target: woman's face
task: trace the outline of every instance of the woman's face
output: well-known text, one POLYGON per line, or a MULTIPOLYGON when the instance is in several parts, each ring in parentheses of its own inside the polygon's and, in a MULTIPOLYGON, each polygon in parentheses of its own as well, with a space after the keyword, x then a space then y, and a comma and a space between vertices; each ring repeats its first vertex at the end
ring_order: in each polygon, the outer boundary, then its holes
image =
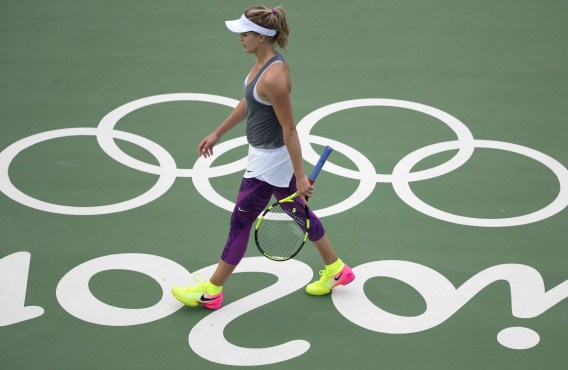
POLYGON ((253 32, 244 32, 246 33, 241 33, 239 36, 239 40, 243 46, 243 50, 247 53, 253 53, 260 47, 261 43, 260 38, 261 35, 257 33, 253 32))

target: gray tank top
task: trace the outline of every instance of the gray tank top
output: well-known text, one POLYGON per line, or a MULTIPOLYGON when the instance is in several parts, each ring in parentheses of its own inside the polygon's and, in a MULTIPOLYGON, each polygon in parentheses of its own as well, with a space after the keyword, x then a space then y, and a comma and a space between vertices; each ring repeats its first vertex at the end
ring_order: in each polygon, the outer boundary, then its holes
POLYGON ((266 149, 275 149, 283 146, 284 144, 282 128, 271 105, 260 102, 255 98, 254 93, 255 87, 259 79, 267 68, 275 62, 283 62, 283 59, 278 52, 276 56, 269 60, 261 69, 252 81, 248 85, 244 82, 245 97, 247 105, 246 112, 246 130, 247 140, 249 144, 257 148, 266 149))

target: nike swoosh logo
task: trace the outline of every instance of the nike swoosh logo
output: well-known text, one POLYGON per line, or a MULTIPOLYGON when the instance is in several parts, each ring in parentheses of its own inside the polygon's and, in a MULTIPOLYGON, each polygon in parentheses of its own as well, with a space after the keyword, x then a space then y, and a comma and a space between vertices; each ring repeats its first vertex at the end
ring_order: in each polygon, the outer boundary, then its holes
POLYGON ((249 213, 248 212, 247 210, 244 210, 239 207, 238 206, 238 210, 241 212, 249 213))
POLYGON ((247 173, 255 172, 251 170, 246 170, 247 173))
POLYGON ((338 277, 334 277, 335 281, 338 281, 341 277, 343 273, 343 270, 338 277))
POLYGON ((220 297, 210 298, 206 298, 203 294, 200 299, 201 302, 207 302, 215 300, 219 298, 220 297))

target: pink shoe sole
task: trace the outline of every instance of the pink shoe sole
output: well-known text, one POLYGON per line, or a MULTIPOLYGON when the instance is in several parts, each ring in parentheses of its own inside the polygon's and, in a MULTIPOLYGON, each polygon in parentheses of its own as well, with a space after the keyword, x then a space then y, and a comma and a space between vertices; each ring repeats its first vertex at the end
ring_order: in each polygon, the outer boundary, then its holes
POLYGON ((340 272, 338 277, 334 277, 335 280, 336 278, 336 282, 333 287, 334 288, 339 285, 346 285, 352 282, 355 278, 355 274, 354 274, 349 266, 345 264, 344 268, 340 272))
POLYGON ((222 292, 214 296, 207 298, 203 295, 198 303, 202 305, 206 308, 212 310, 216 310, 220 308, 222 304, 223 298, 223 294, 222 292))

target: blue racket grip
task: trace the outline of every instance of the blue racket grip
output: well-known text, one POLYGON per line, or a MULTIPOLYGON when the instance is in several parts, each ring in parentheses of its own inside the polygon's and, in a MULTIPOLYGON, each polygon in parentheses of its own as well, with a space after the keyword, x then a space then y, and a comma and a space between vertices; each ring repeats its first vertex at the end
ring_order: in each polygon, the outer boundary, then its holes
POLYGON ((316 165, 309 176, 310 183, 314 183, 322 168, 333 150, 330 146, 326 146, 316 165))

